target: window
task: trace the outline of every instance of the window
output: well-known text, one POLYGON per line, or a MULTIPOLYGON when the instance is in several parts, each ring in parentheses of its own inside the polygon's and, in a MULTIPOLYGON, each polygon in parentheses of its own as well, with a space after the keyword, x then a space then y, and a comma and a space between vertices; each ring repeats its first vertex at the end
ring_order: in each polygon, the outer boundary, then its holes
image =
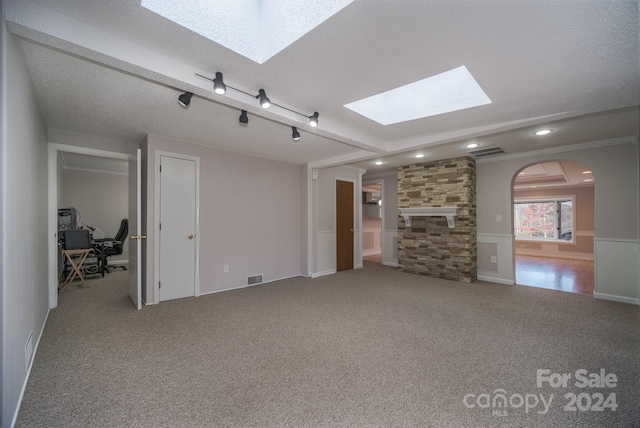
POLYGON ((562 197, 554 199, 516 200, 514 204, 514 233, 517 239, 528 240, 559 241, 566 241, 573 242, 574 216, 574 197, 562 197))

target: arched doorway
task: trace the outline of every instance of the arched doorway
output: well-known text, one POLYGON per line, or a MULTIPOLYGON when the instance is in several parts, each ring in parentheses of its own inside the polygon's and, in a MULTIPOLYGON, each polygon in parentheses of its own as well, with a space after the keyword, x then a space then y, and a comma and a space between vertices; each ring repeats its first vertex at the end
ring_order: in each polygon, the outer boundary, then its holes
POLYGON ((591 170, 583 164, 571 161, 558 160, 536 163, 519 170, 513 179, 513 227, 515 238, 514 252, 516 284, 552 289, 590 295, 594 293, 594 250, 593 239, 595 235, 594 209, 595 179, 591 170))

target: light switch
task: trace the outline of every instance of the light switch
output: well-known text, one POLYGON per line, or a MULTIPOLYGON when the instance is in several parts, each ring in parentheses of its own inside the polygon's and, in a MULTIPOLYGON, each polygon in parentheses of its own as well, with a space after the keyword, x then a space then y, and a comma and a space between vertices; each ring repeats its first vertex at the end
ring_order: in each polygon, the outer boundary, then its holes
POLYGON ((502 216, 498 214, 497 216, 496 214, 496 222, 500 223, 501 221, 502 223, 502 216))
POLYGON ((492 264, 496 264, 497 262, 497 257, 495 256, 491 256, 491 262, 492 264))

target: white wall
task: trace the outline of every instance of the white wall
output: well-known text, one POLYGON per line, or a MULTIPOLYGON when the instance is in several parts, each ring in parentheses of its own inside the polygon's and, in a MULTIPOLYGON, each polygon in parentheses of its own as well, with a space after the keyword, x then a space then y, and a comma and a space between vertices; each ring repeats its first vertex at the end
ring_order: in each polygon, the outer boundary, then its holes
MULTIPOLYGON (((638 225, 639 208, 638 153, 638 144, 634 142, 598 146, 581 145, 573 150, 559 153, 542 153, 526 157, 513 156, 497 161, 486 160, 477 162, 477 193, 478 243, 497 243, 497 264, 494 272, 479 272, 479 277, 509 283, 514 282, 512 185, 515 174, 524 167, 541 161, 562 160, 580 162, 593 171, 595 182, 595 257, 596 285, 595 296, 637 304, 640 297, 640 281, 637 261, 640 255, 638 225), (608 257, 598 258, 598 245, 603 247, 599 254, 606 252, 608 257), (502 222, 495 221, 498 214, 502 216, 502 222), (629 256, 637 263, 628 264, 629 256)), ((491 245, 479 245, 478 261, 489 256, 485 252, 491 245)))
MULTIPOLYGON (((128 175, 123 175, 67 169, 63 173, 63 191, 62 204, 58 207, 74 207, 80 212, 82 224, 99 228, 109 237, 114 237, 118 231, 122 219, 128 217, 128 195, 129 191, 128 184, 128 175)), ((128 243, 124 243, 122 255, 112 256, 108 262, 128 261, 128 243)))
POLYGON ((147 303, 154 302, 156 282, 152 281, 154 269, 155 219, 155 154, 157 150, 200 157, 200 289, 202 294, 246 286, 248 275, 263 274, 264 282, 300 275, 301 257, 301 185, 304 181, 299 166, 247 156, 157 136, 150 135, 142 146, 148 148, 142 157, 147 166, 146 204, 148 209, 146 223, 146 288, 145 299, 147 303), (224 264, 229 264, 229 273, 223 273, 224 264))
POLYGON ((311 200, 312 220, 311 246, 312 259, 311 276, 315 277, 328 274, 335 273, 337 269, 336 226, 336 180, 354 181, 354 211, 355 215, 354 224, 354 268, 362 268, 362 211, 361 207, 362 177, 364 170, 348 166, 318 169, 318 179, 312 182, 311 200))
POLYGON ((2 143, 2 264, 2 426, 10 426, 16 414, 30 367, 25 361, 25 346, 30 333, 34 350, 38 342, 48 313, 47 245, 45 245, 47 233, 47 159, 46 128, 28 74, 22 53, 15 38, 7 32, 3 19, 2 28, 2 99, 3 124, 2 143))

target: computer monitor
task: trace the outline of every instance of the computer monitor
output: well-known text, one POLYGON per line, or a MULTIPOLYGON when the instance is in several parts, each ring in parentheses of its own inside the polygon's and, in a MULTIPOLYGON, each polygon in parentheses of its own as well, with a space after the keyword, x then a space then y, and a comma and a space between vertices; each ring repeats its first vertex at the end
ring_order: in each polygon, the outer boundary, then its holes
POLYGON ((75 249, 83 249, 90 248, 90 240, 89 231, 85 229, 72 229, 64 231, 64 249, 68 250, 75 249))

